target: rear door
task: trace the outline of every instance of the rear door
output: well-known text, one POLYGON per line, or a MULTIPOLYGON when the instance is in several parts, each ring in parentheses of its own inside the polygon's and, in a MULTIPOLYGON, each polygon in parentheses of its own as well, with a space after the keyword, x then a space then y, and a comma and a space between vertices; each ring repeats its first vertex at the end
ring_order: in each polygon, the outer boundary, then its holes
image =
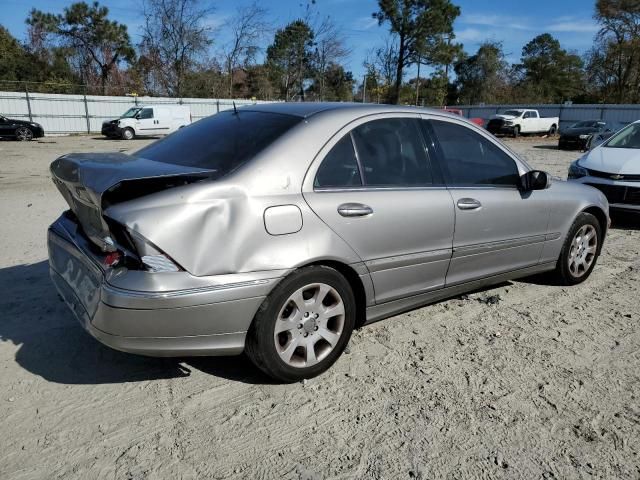
POLYGON ((496 141, 466 125, 452 121, 431 119, 424 122, 428 134, 432 136, 435 153, 442 167, 446 183, 453 197, 456 216, 452 258, 446 280, 447 285, 459 284, 476 279, 536 265, 539 261, 547 232, 549 216, 549 191, 543 190, 524 192, 519 189, 521 174, 525 173, 526 166, 518 162, 496 141))
POLYGON ((454 216, 451 196, 444 186, 440 173, 428 157, 420 127, 419 116, 384 115, 359 121, 337 133, 320 152, 310 170, 303 191, 305 199, 317 215, 352 247, 368 267, 374 284, 376 302, 381 303, 442 287, 451 256, 454 216))

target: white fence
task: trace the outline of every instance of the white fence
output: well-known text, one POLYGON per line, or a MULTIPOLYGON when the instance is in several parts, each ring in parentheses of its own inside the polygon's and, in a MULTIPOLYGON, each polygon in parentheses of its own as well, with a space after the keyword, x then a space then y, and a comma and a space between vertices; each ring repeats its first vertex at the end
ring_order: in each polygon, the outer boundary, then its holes
POLYGON ((487 119, 492 115, 513 108, 520 108, 537 109, 541 116, 554 117, 559 117, 561 128, 583 120, 602 120, 620 125, 630 123, 640 119, 640 105, 634 104, 619 105, 615 104, 575 104, 567 105, 563 104, 549 105, 522 104, 518 105, 493 105, 471 106, 455 106, 451 108, 460 108, 467 118, 478 118, 487 119))
POLYGON ((129 108, 138 104, 178 104, 190 106, 193 121, 197 120, 224 110, 232 109, 234 101, 237 106, 259 103, 269 103, 261 101, 221 99, 151 97, 139 97, 99 96, 33 93, 19 92, 0 92, 0 113, 10 118, 23 119, 39 123, 43 126, 46 134, 59 134, 100 132, 102 121, 117 118, 129 108))

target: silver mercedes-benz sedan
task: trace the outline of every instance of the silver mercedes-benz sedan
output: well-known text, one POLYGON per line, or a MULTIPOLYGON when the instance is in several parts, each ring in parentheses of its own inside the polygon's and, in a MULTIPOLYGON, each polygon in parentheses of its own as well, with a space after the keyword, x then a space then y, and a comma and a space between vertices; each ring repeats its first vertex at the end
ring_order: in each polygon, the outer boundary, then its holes
POLYGON ((51 278, 63 298, 88 332, 104 344, 128 352, 157 356, 230 355, 245 352, 258 367, 279 381, 290 382, 318 375, 333 364, 345 348, 355 327, 490 284, 551 270, 557 283, 568 285, 584 282, 595 266, 609 223, 608 200, 594 188, 558 180, 531 168, 503 144, 464 118, 439 111, 397 106, 312 103, 283 103, 247 107, 208 117, 132 154, 69 154, 51 164, 53 180, 71 207, 48 230, 51 278))

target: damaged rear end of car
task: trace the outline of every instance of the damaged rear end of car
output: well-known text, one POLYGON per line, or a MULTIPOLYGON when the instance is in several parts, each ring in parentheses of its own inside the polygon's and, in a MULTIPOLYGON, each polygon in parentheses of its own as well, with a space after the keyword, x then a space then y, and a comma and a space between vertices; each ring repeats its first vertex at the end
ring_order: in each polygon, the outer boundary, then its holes
MULTIPOLYGON (((229 212, 247 207, 246 195, 235 186, 216 181, 253 157, 254 152, 218 152, 218 157, 238 160, 209 164, 189 159, 181 143, 170 136, 134 154, 112 153, 69 154, 56 159, 50 167, 53 182, 70 207, 48 229, 50 275, 60 295, 86 330, 102 343, 121 351, 154 356, 225 355, 242 353, 247 329, 262 300, 277 281, 282 272, 276 270, 247 274, 238 273, 221 265, 213 269, 203 260, 203 249, 211 253, 213 243, 198 248, 200 229, 217 232, 209 236, 219 252, 229 221, 229 212)), ((190 145, 189 128, 177 133, 190 145)), ((196 129, 191 135, 201 136, 196 129)))

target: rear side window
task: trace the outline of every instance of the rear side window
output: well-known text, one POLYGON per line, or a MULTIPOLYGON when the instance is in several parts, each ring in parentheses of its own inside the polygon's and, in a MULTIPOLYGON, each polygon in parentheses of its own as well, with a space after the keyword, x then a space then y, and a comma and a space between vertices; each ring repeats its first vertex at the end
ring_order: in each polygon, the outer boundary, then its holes
POLYGON ((203 119, 168 136, 138 151, 136 156, 160 162, 213 170, 217 177, 228 174, 248 161, 301 121, 302 117, 264 112, 240 111, 236 114, 232 112, 222 112, 203 119))
POLYGON ((331 150, 324 159, 316 175, 314 183, 314 188, 346 187, 362 186, 361 178, 350 132, 340 140, 331 150))
POLYGON ((429 122, 437 139, 444 169, 448 184, 452 186, 518 186, 520 182, 520 177, 515 161, 497 146, 484 137, 465 126, 453 123, 433 120, 429 122))
POLYGON ((433 176, 418 127, 418 120, 406 118, 377 119, 354 128, 353 135, 358 157, 362 168, 365 184, 372 186, 410 186, 429 185, 433 184, 433 176))
POLYGON ((153 108, 144 108, 140 111, 139 115, 139 119, 150 119, 154 118, 154 113, 153 108))

